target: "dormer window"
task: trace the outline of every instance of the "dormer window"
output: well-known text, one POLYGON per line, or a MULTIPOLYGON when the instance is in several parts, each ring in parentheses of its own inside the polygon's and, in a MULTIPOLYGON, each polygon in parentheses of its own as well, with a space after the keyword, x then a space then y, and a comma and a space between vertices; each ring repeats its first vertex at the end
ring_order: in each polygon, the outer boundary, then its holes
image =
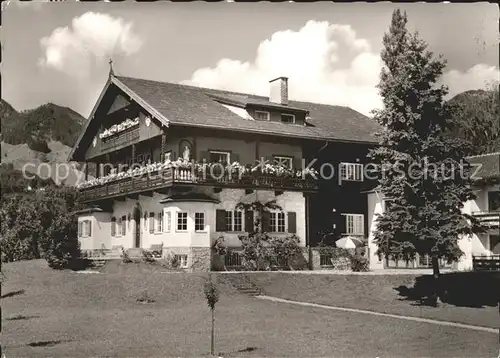
POLYGON ((266 111, 255 111, 255 118, 256 120, 269 121, 270 119, 270 113, 266 111))
POLYGON ((295 122, 295 115, 289 114, 281 114, 281 121, 284 123, 294 124, 295 122))

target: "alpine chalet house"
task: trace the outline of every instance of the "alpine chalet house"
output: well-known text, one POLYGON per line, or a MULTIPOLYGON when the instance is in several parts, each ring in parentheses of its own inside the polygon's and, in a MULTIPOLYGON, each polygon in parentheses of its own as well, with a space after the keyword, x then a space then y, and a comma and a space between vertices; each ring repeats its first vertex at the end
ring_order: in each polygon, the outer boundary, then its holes
POLYGON ((267 231, 275 236, 296 234, 302 247, 319 242, 317 233, 326 228, 335 228, 338 236, 353 234, 366 237, 366 195, 360 194, 363 179, 362 164, 370 147, 376 143, 373 134, 379 129, 372 120, 347 107, 292 101, 288 100, 288 79, 283 77, 270 81, 270 96, 268 97, 116 76, 111 69, 108 80, 82 132, 69 156, 69 161, 86 162, 85 181, 78 186, 89 208, 78 214, 81 250, 123 249, 135 254, 142 249, 162 248, 163 256, 175 255, 183 268, 194 270, 208 270, 211 266, 211 246, 222 235, 227 246, 240 247, 239 236, 254 227, 255 213, 235 210, 238 203, 265 202, 275 199, 282 210, 273 212, 265 223, 267 231), (314 171, 307 167, 314 159, 317 170, 324 161, 335 168, 334 177, 327 167, 323 172, 328 179, 313 178, 314 171))
MULTIPOLYGON (((467 161, 471 164, 476 199, 469 201, 464 204, 463 212, 477 217, 487 228, 486 233, 475 234, 470 237, 464 237, 459 240, 459 245, 464 254, 458 262, 451 267, 460 270, 472 270, 475 259, 493 260, 500 261, 500 152, 468 157, 467 161)), ((376 255, 377 246, 373 241, 376 225, 376 215, 383 213, 386 202, 380 193, 375 190, 368 194, 368 220, 370 227, 368 242, 370 257, 370 269, 387 268, 387 262, 376 255)), ((410 263, 410 267, 431 267, 431 261, 429 257, 417 255, 417 259, 410 263)), ((406 263, 402 260, 398 262, 389 259, 389 268, 400 267, 406 267, 406 263)), ((442 262, 443 267, 448 265, 442 262)))

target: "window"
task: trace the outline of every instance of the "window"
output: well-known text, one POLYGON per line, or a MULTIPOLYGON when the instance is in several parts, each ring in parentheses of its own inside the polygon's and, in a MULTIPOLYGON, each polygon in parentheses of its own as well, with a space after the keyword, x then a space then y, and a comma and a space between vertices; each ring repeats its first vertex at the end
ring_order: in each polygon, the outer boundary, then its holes
POLYGON ((172 155, 172 151, 168 151, 164 153, 164 161, 171 161, 173 160, 172 155))
POLYGON ((358 163, 340 163, 340 175, 342 180, 351 181, 363 181, 363 165, 358 163))
POLYGON ((242 211, 238 211, 236 210, 234 211, 226 211, 226 231, 231 232, 241 232, 243 231, 242 218, 242 211))
POLYGON ((126 217, 124 214, 121 219, 121 232, 122 236, 126 235, 126 221, 127 223, 126 217))
POLYGON ((198 212, 196 213, 195 214, 195 231, 204 231, 205 229, 205 218, 204 213, 198 212))
POLYGON ((283 212, 278 212, 277 215, 277 228, 276 232, 285 232, 285 213, 283 212))
POLYGON ((182 268, 186 268, 188 267, 187 260, 187 255, 175 255, 174 257, 177 262, 179 263, 179 267, 182 268))
POLYGON ((149 224, 148 222, 149 227, 149 231, 150 233, 154 233, 155 226, 154 223, 155 218, 155 214, 154 212, 150 212, 149 217, 149 224))
POLYGON ((165 212, 164 218, 165 222, 164 226, 165 232, 170 232, 171 230, 171 212, 167 211, 168 212, 165 212))
POLYGON ((187 212, 177 212, 177 231, 187 231, 187 212))
POLYGON ((157 214, 157 232, 161 233, 162 231, 163 233, 163 220, 164 222, 163 215, 163 211, 158 213, 157 214))
POLYGON ((233 231, 236 232, 242 232, 242 211, 234 211, 233 219, 233 231))
POLYGON ((112 237, 116 236, 116 218, 114 217, 112 217, 111 222, 111 235, 112 237))
POLYGON ((226 211, 226 231, 230 231, 229 232, 233 231, 233 226, 232 213, 234 212, 230 211, 226 211))
POLYGON ((362 214, 345 214, 346 218, 346 232, 347 234, 358 235, 364 235, 364 215, 362 214))
POLYGON ((225 164, 225 165, 230 164, 230 154, 229 152, 217 151, 210 151, 210 162, 216 163, 220 163, 225 164))
POLYGON ((285 217, 285 213, 283 212, 271 212, 270 215, 269 222, 269 226, 270 232, 285 232, 286 230, 285 217))
POLYGON ((272 232, 276 232, 276 222, 277 224, 276 215, 277 214, 276 212, 272 212, 271 214, 270 212, 269 223, 269 231, 272 232))
POLYGON ((295 115, 287 114, 281 114, 281 120, 283 123, 287 123, 294 124, 295 122, 295 115))
POLYGON ((487 193, 488 195, 488 211, 492 212, 495 211, 500 211, 500 191, 491 191, 487 193))
POLYGON ((90 237, 92 236, 91 227, 91 221, 89 220, 82 220, 84 221, 80 221, 78 227, 78 236, 83 238, 90 237))
POLYGON ((117 236, 122 236, 122 218, 118 218, 117 223, 117 236))
POLYGON ((266 111, 255 111, 255 118, 256 120, 260 120, 269 121, 270 119, 270 113, 266 111))
POLYGON ((293 167, 293 159, 292 157, 278 156, 274 156, 274 160, 275 164, 283 167, 288 169, 292 169, 293 167))

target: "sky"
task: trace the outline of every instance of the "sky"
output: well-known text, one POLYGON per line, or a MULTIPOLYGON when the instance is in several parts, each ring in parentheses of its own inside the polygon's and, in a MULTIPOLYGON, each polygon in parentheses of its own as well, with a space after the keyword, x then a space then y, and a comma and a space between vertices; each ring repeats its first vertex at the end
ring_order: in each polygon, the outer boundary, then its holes
POLYGON ((110 57, 116 75, 179 83, 265 95, 269 94, 269 80, 281 76, 289 76, 289 95, 291 99, 348 106, 366 115, 373 109, 381 107, 381 100, 376 88, 382 63, 379 56, 384 33, 388 31, 393 10, 399 8, 407 12, 409 30, 418 32, 434 53, 443 55, 448 62, 440 81, 450 88, 450 96, 466 90, 484 88, 487 83, 499 80, 499 13, 497 4, 481 3, 466 4, 320 3, 299 4, 291 3, 176 3, 160 2, 152 3, 120 2, 79 3, 68 0, 66 2, 24 3, 13 1, 3 6, 1 39, 2 45, 2 97, 18 110, 29 109, 48 102, 69 107, 88 117, 108 77, 110 57))

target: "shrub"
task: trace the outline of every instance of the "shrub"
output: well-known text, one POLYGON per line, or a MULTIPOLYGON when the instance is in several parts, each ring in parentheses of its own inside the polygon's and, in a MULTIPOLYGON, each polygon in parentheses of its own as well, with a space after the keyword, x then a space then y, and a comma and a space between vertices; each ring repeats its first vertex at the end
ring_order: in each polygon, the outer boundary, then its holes
POLYGON ((154 263, 155 261, 154 257, 153 256, 152 252, 145 250, 141 250, 141 253, 143 262, 148 263, 154 263))
POLYGON ((299 246, 300 239, 295 235, 284 237, 274 237, 269 240, 269 249, 268 251, 270 255, 269 259, 278 266, 289 266, 290 262, 299 254, 301 250, 299 246))
POLYGON ((224 236, 222 235, 217 238, 212 246, 213 252, 221 256, 227 255, 229 250, 225 243, 224 236))
POLYGON ((151 251, 152 256, 155 258, 161 258, 163 255, 163 243, 161 243, 161 245, 159 247, 152 250, 151 251))
POLYGON ((145 303, 143 304, 150 303, 155 303, 156 301, 148 295, 148 294, 147 290, 143 290, 145 291, 142 291, 140 296, 136 299, 136 302, 141 303, 145 303))
POLYGON ((175 269, 179 268, 180 264, 180 263, 177 256, 176 255, 172 255, 171 257, 170 255, 170 259, 169 261, 170 267, 175 269))
POLYGON ((121 248, 122 254, 121 253, 122 263, 132 263, 133 261, 123 247, 121 248))
POLYGON ((364 255, 360 254, 351 254, 350 259, 351 264, 351 268, 353 272, 368 272, 369 270, 369 264, 368 260, 364 255))

